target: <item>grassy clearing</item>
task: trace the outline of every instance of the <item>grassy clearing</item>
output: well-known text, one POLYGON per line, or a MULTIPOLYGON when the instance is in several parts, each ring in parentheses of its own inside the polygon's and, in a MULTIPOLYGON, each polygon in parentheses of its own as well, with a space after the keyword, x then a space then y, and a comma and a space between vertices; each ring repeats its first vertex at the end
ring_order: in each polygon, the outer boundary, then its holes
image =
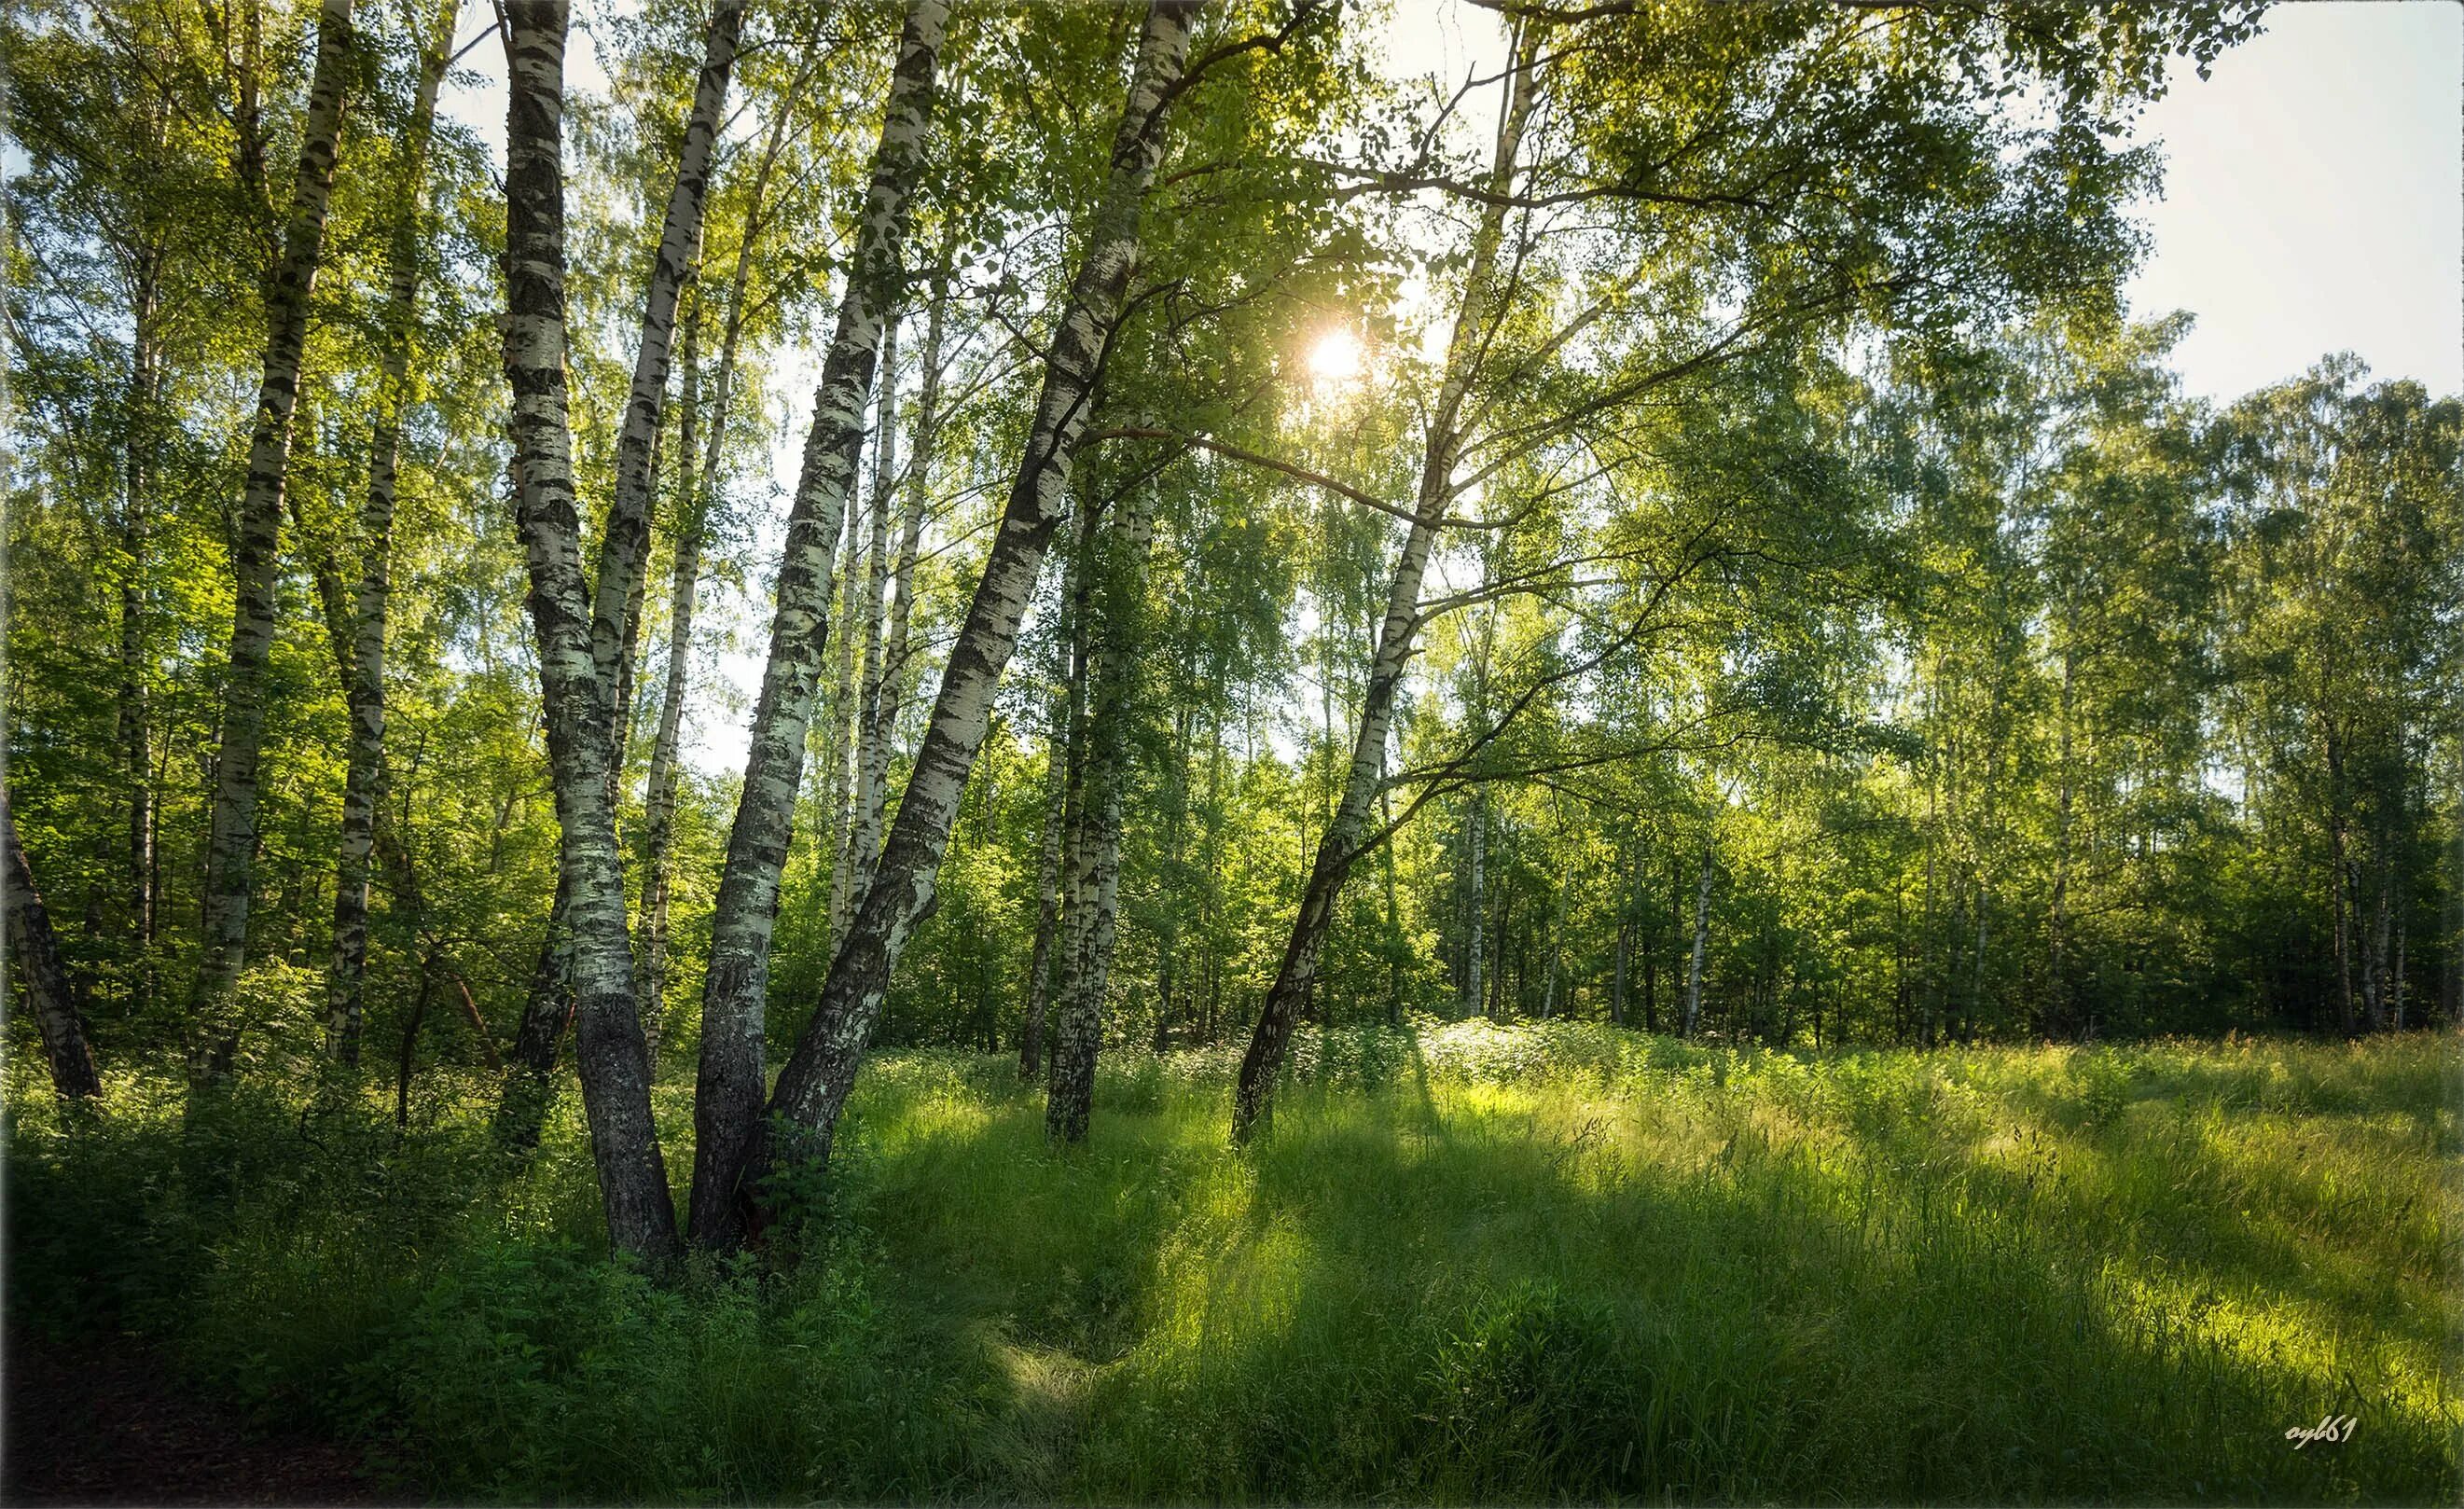
MULTIPOLYGON (((444 1497, 604 1499, 1529 1500, 2454 1500, 2463 1489, 2456 1305, 2459 1132, 2453 1043, 2426 1036, 2349 1047, 2275 1041, 1798 1057, 1687 1047, 1589 1025, 1464 1026, 1307 1039, 1269 1139, 1244 1157, 1223 1147, 1231 1058, 1211 1049, 1109 1068, 1090 1144, 1066 1155, 1044 1146, 1041 1104, 1001 1060, 893 1053, 866 1071, 837 1179, 769 1265, 707 1266, 662 1286, 599 1258, 577 1106, 562 1106, 545 1157, 511 1166, 486 1143, 481 1085, 442 1081, 415 1133, 252 1098, 184 1113, 166 1092, 123 1084, 89 1125, 64 1128, 44 1098, 12 1095, 11 1308, 19 1323, 126 1325, 172 1340, 204 1381, 276 1414, 375 1439, 408 1478, 444 1497), (2359 1417, 2350 1443, 2293 1450, 2283 1432, 2335 1413, 2359 1417)), ((663 1085, 671 1168, 688 1165, 689 1083, 663 1085)))

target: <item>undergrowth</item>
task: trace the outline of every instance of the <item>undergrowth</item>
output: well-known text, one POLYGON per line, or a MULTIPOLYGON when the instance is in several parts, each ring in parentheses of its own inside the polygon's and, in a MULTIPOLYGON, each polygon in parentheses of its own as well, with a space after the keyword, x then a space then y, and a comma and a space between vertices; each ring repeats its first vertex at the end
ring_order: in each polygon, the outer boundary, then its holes
MULTIPOLYGON (((564 1095, 535 1157, 509 1157, 489 1137, 490 1083, 438 1072, 397 1131, 388 1100, 324 1109, 256 1083, 191 1103, 169 1073, 117 1078, 101 1104, 67 1113, 11 1064, 9 1320, 75 1345, 131 1331, 165 1345, 200 1385, 274 1419, 360 1440, 405 1483, 449 1500, 1593 1501, 2454 1501, 2458 1494, 2456 1057, 2444 1038, 1794 1055, 1692 1046, 1588 1024, 1305 1033, 1268 1134, 1245 1154, 1226 1148, 1231 1051, 1116 1056, 1101 1077, 1090 1142, 1065 1153, 1045 1145, 1041 1100, 1003 1060, 933 1053, 884 1054, 865 1071, 828 1181, 799 1192, 797 1228, 766 1253, 648 1276, 605 1257, 576 1096, 564 1095), (2294 1449, 2287 1428, 2352 1414, 2352 1440, 2294 1449)), ((690 1168, 690 1073, 658 1089, 671 1168, 690 1168)))

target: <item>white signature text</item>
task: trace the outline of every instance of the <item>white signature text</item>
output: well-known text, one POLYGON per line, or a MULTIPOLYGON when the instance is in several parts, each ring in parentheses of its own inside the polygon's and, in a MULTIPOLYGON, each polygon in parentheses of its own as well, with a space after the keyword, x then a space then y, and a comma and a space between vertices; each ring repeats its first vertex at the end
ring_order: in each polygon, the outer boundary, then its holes
POLYGON ((2314 1442, 2339 1444, 2350 1440, 2358 1424, 2357 1418, 2350 1415, 2329 1415, 2315 1426, 2297 1425, 2286 1430, 2285 1438, 2294 1442, 2295 1449, 2299 1450, 2314 1442))

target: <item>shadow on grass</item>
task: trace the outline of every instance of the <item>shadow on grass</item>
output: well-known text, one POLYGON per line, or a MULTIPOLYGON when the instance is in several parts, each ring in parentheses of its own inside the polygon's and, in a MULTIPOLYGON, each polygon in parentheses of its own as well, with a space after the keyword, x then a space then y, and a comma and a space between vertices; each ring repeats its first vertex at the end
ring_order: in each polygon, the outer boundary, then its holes
MULTIPOLYGON (((1514 1042, 1502 1069, 1413 1036, 1287 1087, 1271 1135, 1244 1155, 1224 1147, 1229 1086, 1196 1059, 1107 1065, 1089 1143, 1064 1151, 1045 1144, 1041 1103, 1005 1061, 931 1054, 881 1058, 859 1084, 824 1218, 779 1265, 704 1263, 663 1284, 602 1259, 578 1117, 552 1117, 540 1157, 514 1173, 454 1122, 393 1148, 375 1139, 302 1150, 271 1106, 193 1127, 125 1105, 11 1159, 11 1309, 77 1310, 80 1282, 99 1283, 115 1323, 167 1337, 229 1391, 375 1441, 430 1492, 459 1499, 1166 1501, 2453 1501, 2456 1413, 2437 1297, 2452 1266, 2441 1229, 2386 1231, 2391 1204, 2329 1192, 2261 1133, 2354 1154, 2342 1118, 2395 1115, 2423 1079, 2409 1060, 2376 1101, 2367 1064, 2193 1065, 2195 1115, 2157 1074, 2056 1055, 1864 1056, 1819 1063, 1615 1040, 1553 1068, 1514 1042), (2360 1417, 2352 1442, 2294 1451, 2282 1432, 2332 1412, 2360 1417), (2359 1305, 2371 1271, 2397 1294, 2359 1305)), ((2370 1145, 2437 1193, 2436 1137, 2370 1145)))

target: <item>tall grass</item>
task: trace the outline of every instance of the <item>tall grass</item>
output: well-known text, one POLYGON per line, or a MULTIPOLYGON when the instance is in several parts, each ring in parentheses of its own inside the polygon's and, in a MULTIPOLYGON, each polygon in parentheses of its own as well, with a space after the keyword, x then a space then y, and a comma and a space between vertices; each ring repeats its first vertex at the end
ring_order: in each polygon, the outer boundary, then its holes
MULTIPOLYGON (((600 1257, 577 1106, 562 1105, 540 1157, 512 1163, 486 1142, 483 1084, 438 1080, 422 1127, 398 1143, 376 1116, 315 1116, 263 1094, 196 1109, 135 1083, 74 1126, 40 1099, 12 1094, 11 1312, 18 1324, 128 1326, 167 1339, 203 1382, 273 1413, 364 1437, 407 1479, 445 1498, 632 1499, 2078 1501, 2453 1501, 2463 1490, 2456 1295, 2459 1132, 2453 1043, 2426 1036, 2335 1047, 2279 1040, 1803 1056, 1697 1048, 1595 1026, 1430 1026, 1304 1037, 1268 1137, 1242 1155, 1224 1146, 1231 1059, 1220 1050, 1119 1060, 1102 1075, 1091 1140, 1067 1153, 1045 1147, 1040 1102, 1000 1059, 888 1054, 865 1071, 834 1173, 786 1244, 657 1283, 600 1257), (2295 1449, 2286 1429, 2353 1414, 2353 1439, 2295 1449)), ((672 1167, 688 1165, 689 1084, 661 1086, 672 1167)))

